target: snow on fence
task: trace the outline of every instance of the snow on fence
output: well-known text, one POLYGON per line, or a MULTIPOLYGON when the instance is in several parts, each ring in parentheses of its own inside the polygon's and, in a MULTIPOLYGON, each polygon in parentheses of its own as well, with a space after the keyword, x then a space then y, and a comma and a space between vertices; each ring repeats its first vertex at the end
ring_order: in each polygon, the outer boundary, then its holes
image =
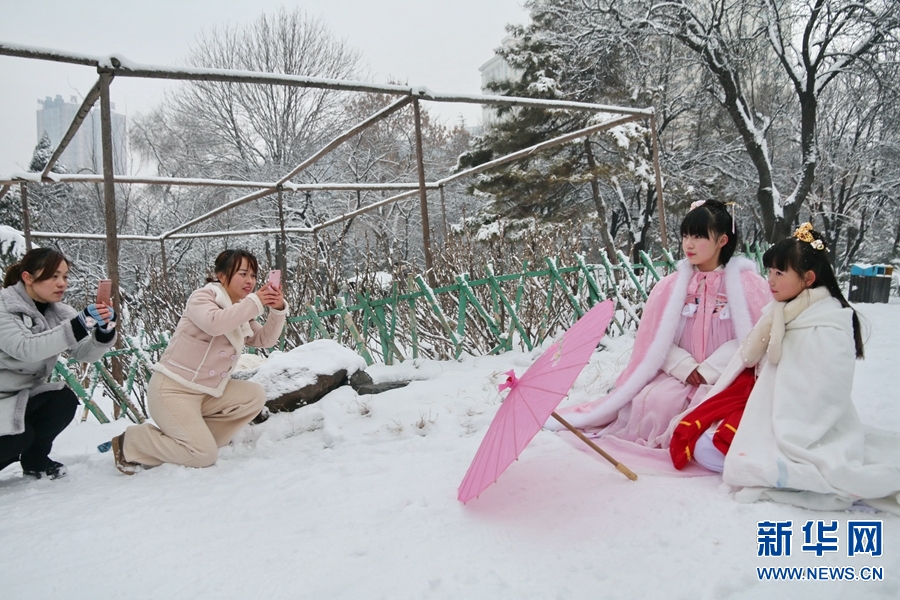
MULTIPOLYGON (((465 273, 457 275, 454 283, 432 289, 421 275, 408 277, 406 281, 393 282, 389 289, 349 289, 326 306, 324 298, 292 311, 296 314, 288 319, 277 349, 284 350, 315 339, 332 339, 355 349, 370 364, 381 362, 387 364, 416 358, 455 359, 466 353, 477 355, 502 352, 516 348, 532 350, 568 327, 595 304, 608 298, 615 299, 616 311, 607 334, 615 336, 636 328, 651 287, 676 266, 669 251, 657 262, 641 251, 639 263, 633 264, 620 252, 615 266, 602 256, 600 264, 588 264, 579 254, 573 266, 559 266, 555 258, 546 258, 541 266, 524 264, 521 273, 497 275, 489 264, 480 277, 465 273)), ((52 377, 65 380, 85 405, 82 421, 90 413, 102 424, 110 420, 92 399, 99 388, 114 401, 116 417, 126 416, 135 423, 147 418, 145 388, 152 372, 151 367, 169 341, 166 334, 155 340, 124 335, 125 347, 107 353, 101 361, 88 365, 60 358, 52 377), (125 383, 118 384, 110 373, 113 361, 122 361, 125 383)), ((745 247, 745 253, 761 264, 761 247, 745 247)))

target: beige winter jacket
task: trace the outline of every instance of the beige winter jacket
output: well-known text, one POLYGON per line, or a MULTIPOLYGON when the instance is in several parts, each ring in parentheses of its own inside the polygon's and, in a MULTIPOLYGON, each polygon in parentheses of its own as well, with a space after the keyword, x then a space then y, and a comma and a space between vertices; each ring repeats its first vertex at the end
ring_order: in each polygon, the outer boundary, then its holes
POLYGON ((254 320, 264 312, 264 306, 254 292, 236 304, 232 303, 224 287, 218 283, 210 283, 192 293, 166 350, 153 368, 190 389, 206 393, 214 397, 220 397, 245 346, 264 348, 276 345, 285 323, 288 307, 283 310, 270 309, 264 326, 254 320))

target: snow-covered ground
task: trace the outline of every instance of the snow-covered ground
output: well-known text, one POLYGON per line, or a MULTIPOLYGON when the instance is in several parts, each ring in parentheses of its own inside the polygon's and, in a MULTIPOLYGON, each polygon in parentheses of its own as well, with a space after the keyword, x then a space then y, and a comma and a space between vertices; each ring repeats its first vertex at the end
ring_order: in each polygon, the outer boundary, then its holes
MULTIPOLYGON (((54 456, 69 466, 69 477, 58 481, 24 480, 17 466, 0 472, 0 596, 4 599, 49 598, 491 598, 896 598, 900 593, 900 517, 858 512, 820 513, 772 503, 738 504, 718 476, 688 478, 644 475, 632 483, 597 456, 579 450, 562 436, 542 431, 495 484, 465 506, 456 500, 458 486, 501 400, 496 388, 511 367, 521 374, 538 355, 538 351, 449 362, 419 361, 368 369, 376 381, 414 379, 408 387, 373 396, 359 396, 346 386, 313 405, 245 429, 211 469, 192 469, 167 465, 126 478, 115 470, 110 454, 97 454, 96 445, 119 433, 128 423, 98 424, 92 420, 70 426, 57 441, 54 456), (883 581, 759 581, 757 567, 834 567, 879 567, 883 581), (848 519, 883 520, 883 556, 848 556, 845 535, 848 519), (791 557, 758 557, 758 521, 793 522, 791 557), (839 522, 839 551, 819 556, 802 550, 802 527, 809 519, 839 522)), ((864 422, 900 431, 895 369, 900 342, 900 302, 859 306, 871 329, 866 360, 858 363, 853 392, 864 422)), ((592 357, 566 404, 599 396, 626 359, 631 339, 618 338, 592 357)))

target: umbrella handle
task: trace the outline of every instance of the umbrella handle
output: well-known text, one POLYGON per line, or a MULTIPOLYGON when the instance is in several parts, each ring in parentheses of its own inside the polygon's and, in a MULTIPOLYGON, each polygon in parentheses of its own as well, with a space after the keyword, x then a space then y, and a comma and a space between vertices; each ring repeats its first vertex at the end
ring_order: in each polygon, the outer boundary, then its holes
POLYGON ((637 480, 637 475, 621 463, 616 460, 588 438, 580 431, 574 427, 554 411, 550 414, 554 418, 612 464, 614 465, 617 470, 633 481, 637 480))

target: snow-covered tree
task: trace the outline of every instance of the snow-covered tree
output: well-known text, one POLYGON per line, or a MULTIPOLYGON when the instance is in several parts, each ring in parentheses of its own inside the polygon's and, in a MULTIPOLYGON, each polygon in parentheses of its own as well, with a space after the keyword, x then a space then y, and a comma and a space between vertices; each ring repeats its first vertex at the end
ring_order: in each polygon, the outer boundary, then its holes
POLYGON ((29 171, 34 172, 38 172, 43 171, 52 155, 53 149, 48 134, 45 132, 39 140, 34 150, 32 159, 29 165, 29 171))
POLYGON ((708 78, 708 89, 726 112, 757 175, 755 199, 766 237, 773 240, 787 235, 812 190, 820 157, 818 146, 819 98, 832 82, 849 72, 865 72, 886 48, 896 44, 900 23, 900 7, 890 0, 813 0, 804 3, 791 0, 603 0, 587 3, 564 0, 546 0, 559 8, 572 20, 594 26, 590 32, 582 27, 582 33, 593 38, 619 38, 643 35, 672 40, 691 53, 708 78), (790 121, 793 135, 772 139, 781 120, 790 121), (780 90, 791 89, 790 101, 782 104, 780 90), (769 145, 773 140, 780 144, 777 150, 769 145))
MULTIPOLYGON (((548 150, 479 176, 472 189, 490 199, 486 212, 500 218, 562 221, 590 214, 602 246, 613 261, 617 246, 636 252, 647 247, 647 235, 656 206, 652 168, 648 169, 652 142, 646 125, 621 127, 548 150)), ((520 76, 514 80, 493 82, 490 89, 508 95, 612 104, 646 104, 646 97, 636 102, 629 89, 633 76, 625 57, 628 50, 613 44, 585 53, 572 35, 574 27, 566 21, 572 11, 562 13, 554 3, 530 2, 531 25, 510 28, 512 42, 497 51, 520 76)), ((593 124, 599 118, 588 112, 549 110, 535 106, 498 109, 498 119, 459 161, 459 168, 469 167, 593 124)))

